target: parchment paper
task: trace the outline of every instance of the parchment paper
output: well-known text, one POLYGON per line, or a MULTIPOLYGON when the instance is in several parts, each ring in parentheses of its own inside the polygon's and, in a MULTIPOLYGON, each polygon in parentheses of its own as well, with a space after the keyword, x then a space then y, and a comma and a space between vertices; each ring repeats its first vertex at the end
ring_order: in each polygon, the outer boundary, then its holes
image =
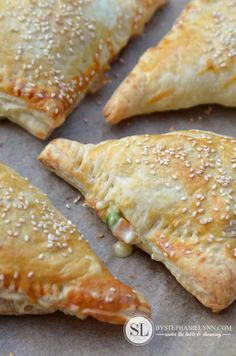
MULTIPOLYGON (((11 352, 18 356, 101 355, 173 355, 177 356, 188 355, 217 355, 231 356, 236 355, 236 321, 236 303, 221 314, 215 315, 205 308, 179 285, 164 266, 151 260, 149 256, 138 250, 130 257, 124 260, 115 257, 112 247, 115 240, 104 224, 99 221, 95 214, 81 203, 74 205, 73 201, 78 193, 63 181, 51 174, 38 163, 36 158, 46 144, 31 136, 22 129, 8 122, 0 122, 0 159, 32 180, 33 184, 43 189, 62 213, 76 223, 89 240, 92 247, 115 275, 141 292, 150 300, 153 310, 153 322, 158 325, 215 325, 228 325, 232 327, 231 336, 213 337, 176 337, 156 336, 148 345, 141 347, 132 346, 125 340, 121 326, 113 326, 90 319, 83 321, 58 313, 46 316, 6 317, 0 315, 0 356, 7 355, 11 352), (96 235, 104 233, 104 239, 98 239, 96 235), (66 203, 71 205, 70 211, 65 207, 66 203)), ((135 118, 115 127, 110 127, 103 119, 102 108, 115 89, 137 61, 140 55, 149 47, 157 43, 167 32, 188 1, 184 0, 170 0, 168 6, 156 15, 146 29, 144 36, 133 40, 121 55, 126 64, 121 64, 118 60, 113 66, 110 74, 112 81, 97 94, 88 96, 62 127, 55 131, 51 138, 61 137, 95 143, 105 139, 118 138, 127 135, 148 133, 152 134, 167 132, 171 129, 198 129, 209 130, 236 137, 236 110, 213 106, 212 115, 205 115, 206 107, 199 107, 194 109, 135 118)))

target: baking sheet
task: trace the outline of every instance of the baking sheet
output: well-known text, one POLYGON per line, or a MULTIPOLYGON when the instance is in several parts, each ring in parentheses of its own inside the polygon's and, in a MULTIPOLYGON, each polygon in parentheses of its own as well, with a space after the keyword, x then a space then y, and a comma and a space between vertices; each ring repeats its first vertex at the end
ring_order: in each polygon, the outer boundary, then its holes
MULTIPOLYGON (((79 226, 80 230, 85 234, 93 248, 115 275, 141 292, 150 300, 153 310, 153 322, 158 325, 212 325, 216 326, 227 325, 231 326, 231 336, 213 337, 177 337, 155 336, 148 345, 140 347, 130 345, 124 338, 121 326, 113 326, 90 319, 83 321, 58 313, 47 316, 0 317, 0 356, 7 355, 11 352, 18 356, 71 355, 145 355, 208 355, 219 355, 232 356, 236 354, 236 303, 219 315, 214 315, 183 289, 175 280, 164 266, 151 260, 149 256, 138 250, 130 257, 124 260, 115 257, 112 247, 115 240, 104 224, 100 222, 93 212, 80 203, 74 206, 73 201, 77 194, 74 189, 44 169, 36 160, 37 155, 41 152, 46 143, 38 140, 11 123, 5 121, 0 123, 0 159, 31 179, 33 183, 47 192, 52 201, 61 212, 79 226), (104 233, 104 239, 96 238, 100 233, 104 233), (70 211, 65 207, 67 203, 71 205, 70 211)), ((184 0, 170 0, 169 5, 155 16, 153 20, 147 27, 144 36, 136 39, 121 54, 125 64, 118 61, 114 64, 110 73, 112 81, 97 94, 86 98, 82 104, 71 116, 64 126, 55 131, 51 138, 62 137, 88 142, 96 143, 102 140, 136 134, 151 133, 163 133, 175 129, 196 129, 209 130, 236 137, 236 109, 228 109, 214 106, 211 115, 206 114, 207 107, 199 107, 194 109, 176 112, 156 114, 129 120, 115 127, 111 127, 103 121, 102 108, 117 86, 131 69, 145 49, 157 43, 167 32, 188 1, 184 0)))

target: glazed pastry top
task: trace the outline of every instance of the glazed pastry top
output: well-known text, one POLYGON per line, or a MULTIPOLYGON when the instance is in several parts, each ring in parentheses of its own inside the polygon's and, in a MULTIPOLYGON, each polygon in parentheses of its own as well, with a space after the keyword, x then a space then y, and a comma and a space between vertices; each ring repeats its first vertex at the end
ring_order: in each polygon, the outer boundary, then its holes
POLYGON ((19 124, 35 135, 40 138, 46 138, 53 129, 62 124, 66 116, 83 97, 87 91, 94 90, 103 84, 102 74, 108 69, 109 63, 126 44, 133 35, 142 32, 144 26, 158 6, 162 5, 166 0, 80 0, 48 0, 47 2, 31 0, 27 1, 15 0, 0 1, 0 25, 1 29, 0 38, 1 49, 0 68, 0 97, 1 105, 0 114, 19 124))
POLYGON ((12 170, 0 163, 0 225, 1 229, 0 246, 0 298, 7 302, 13 303, 9 311, 6 304, 4 310, 0 304, 0 313, 21 314, 32 312, 41 312, 46 313, 58 310, 83 318, 90 315, 107 322, 119 323, 124 321, 129 313, 136 311, 149 313, 149 306, 136 292, 113 277, 103 264, 93 252, 87 242, 72 223, 62 216, 52 205, 44 193, 32 186, 28 180, 20 176, 12 170))
POLYGON ((180 131, 161 135, 128 137, 118 140, 105 141, 97 145, 87 145, 67 140, 59 139, 51 142, 42 153, 39 158, 45 165, 74 186, 83 192, 88 203, 109 226, 116 237, 124 242, 137 245, 151 254, 152 258, 164 263, 185 288, 196 296, 205 305, 217 311, 226 307, 235 299, 236 293, 236 152, 236 139, 200 131, 180 131))
POLYGON ((219 104, 226 106, 235 107, 236 89, 236 0, 195 0, 189 2, 171 30, 156 46, 146 51, 141 57, 138 63, 116 91, 107 104, 104 111, 106 119, 111 123, 116 123, 128 117, 158 111, 163 111, 180 109, 208 103, 219 104))

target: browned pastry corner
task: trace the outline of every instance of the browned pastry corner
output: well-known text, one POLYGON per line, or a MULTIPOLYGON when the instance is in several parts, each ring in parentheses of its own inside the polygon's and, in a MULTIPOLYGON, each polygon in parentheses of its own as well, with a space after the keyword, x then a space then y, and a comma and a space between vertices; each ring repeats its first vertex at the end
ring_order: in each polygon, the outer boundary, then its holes
POLYGON ((177 280, 204 305, 216 312, 226 309, 236 298, 236 139, 202 131, 180 131, 162 135, 128 137, 118 140, 106 141, 96 145, 86 144, 60 139, 51 142, 40 155, 39 159, 46 166, 82 192, 85 196, 88 205, 95 209, 99 217, 108 224, 115 237, 127 244, 136 245, 151 255, 152 259, 163 262, 177 280))
POLYGON ((111 61, 128 42, 131 37, 142 32, 145 24, 151 17, 157 8, 164 4, 167 0, 61 0, 42 2, 38 1, 0 0, 0 43, 1 47, 0 66, 0 118, 6 118, 21 126, 40 139, 45 139, 56 128, 62 125, 68 115, 83 98, 86 93, 93 91, 104 83, 103 75, 108 69, 111 61))
POLYGON ((235 34, 236 28, 236 0, 195 0, 188 3, 182 14, 172 29, 158 45, 146 51, 132 71, 115 92, 105 107, 104 112, 105 118, 109 123, 114 124, 132 116, 156 112, 188 108, 202 104, 218 104, 231 107, 236 107, 236 38, 235 34))
POLYGON ((73 224, 60 214, 53 206, 44 193, 32 186, 30 182, 3 164, 0 164, 0 225, 1 229, 0 244, 0 314, 41 314, 52 313, 58 310, 82 319, 91 316, 101 321, 118 324, 125 322, 127 318, 134 314, 150 314, 150 306, 138 293, 112 276, 105 266, 91 249, 88 243, 73 224))

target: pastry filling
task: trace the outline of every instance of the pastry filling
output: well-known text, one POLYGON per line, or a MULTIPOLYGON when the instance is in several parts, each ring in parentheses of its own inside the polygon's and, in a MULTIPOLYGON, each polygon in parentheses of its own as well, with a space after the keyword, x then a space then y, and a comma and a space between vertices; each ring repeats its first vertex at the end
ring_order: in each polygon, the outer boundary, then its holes
POLYGON ((109 208, 107 212, 106 218, 105 221, 109 228, 111 229, 115 226, 122 216, 121 212, 116 208, 109 208))
POLYGON ((121 241, 117 241, 114 245, 114 251, 117 257, 124 258, 125 258, 131 255, 133 251, 133 246, 131 245, 129 245, 121 241))
POLYGON ((106 219, 106 223, 109 227, 116 238, 125 243, 128 244, 133 245, 131 244, 136 244, 138 237, 136 233, 134 231, 130 223, 123 217, 121 212, 116 208, 109 208, 107 212, 106 219))

